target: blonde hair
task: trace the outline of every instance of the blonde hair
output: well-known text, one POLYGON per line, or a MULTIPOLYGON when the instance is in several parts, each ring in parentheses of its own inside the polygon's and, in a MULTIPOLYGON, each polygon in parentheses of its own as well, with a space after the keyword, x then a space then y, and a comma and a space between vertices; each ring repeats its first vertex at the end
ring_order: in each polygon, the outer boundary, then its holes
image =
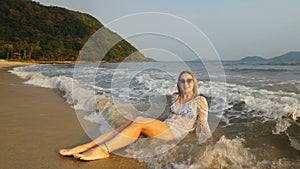
POLYGON ((184 70, 186 71, 183 71, 179 74, 177 82, 177 90, 178 90, 177 94, 179 95, 176 100, 178 100, 183 94, 181 90, 179 85, 179 81, 181 76, 186 73, 192 76, 194 85, 193 92, 193 97, 192 99, 196 98, 198 95, 198 83, 196 75, 190 71, 184 70))

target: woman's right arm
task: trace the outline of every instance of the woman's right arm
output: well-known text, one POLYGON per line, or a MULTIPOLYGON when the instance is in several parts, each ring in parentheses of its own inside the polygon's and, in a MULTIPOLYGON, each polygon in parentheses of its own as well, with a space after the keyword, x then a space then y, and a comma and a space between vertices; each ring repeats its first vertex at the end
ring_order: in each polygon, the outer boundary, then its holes
POLYGON ((172 107, 172 103, 173 104, 177 101, 179 94, 177 93, 173 93, 171 99, 171 104, 169 109, 169 113, 167 118, 170 119, 171 119, 174 114, 171 112, 174 111, 171 107, 172 107))
POLYGON ((180 95, 176 92, 177 93, 173 93, 172 96, 172 103, 176 102, 179 96, 180 95))

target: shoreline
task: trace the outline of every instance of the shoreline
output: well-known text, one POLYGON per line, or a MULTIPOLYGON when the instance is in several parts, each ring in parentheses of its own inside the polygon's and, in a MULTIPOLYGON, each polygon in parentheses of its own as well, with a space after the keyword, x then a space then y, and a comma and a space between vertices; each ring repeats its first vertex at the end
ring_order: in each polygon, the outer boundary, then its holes
POLYGON ((4 65, 8 66, 12 65, 13 66, 25 65, 40 64, 71 64, 82 63, 86 63, 84 62, 68 61, 38 61, 32 60, 28 61, 18 60, 12 60, 0 59, 0 67, 4 65))
MULTIPOLYGON (((32 60, 28 61, 22 60, 12 60, 0 59, 0 67, 3 66, 7 65, 7 66, 11 65, 14 66, 23 65, 40 64, 81 64, 98 63, 119 63, 124 62, 122 61, 103 61, 94 61, 96 62, 90 61, 38 61, 32 60)), ((130 63, 147 62, 158 62, 156 61, 125 61, 126 62, 130 63)))
MULTIPOLYGON (((63 157, 58 154, 59 148, 67 148, 88 142, 90 139, 83 129, 78 120, 75 110, 67 103, 52 89, 45 88, 24 84, 23 80, 7 71, 17 66, 23 66, 32 64, 33 63, 13 62, 8 62, 0 61, 0 90, 1 94, 0 101, 1 105, 0 112, 0 126, 1 140, 0 149, 2 150, 0 163, 3 168, 48 168, 52 169, 61 168, 87 168, 91 169, 102 168, 147 168, 145 164, 139 162, 135 159, 127 158, 111 154, 110 158, 88 162, 84 162, 70 157, 63 157)), ((98 128, 94 124, 90 124, 92 128, 98 128)))
POLYGON ((12 67, 21 66, 23 66, 35 64, 35 63, 26 62, 14 61, 10 61, 2 59, 0 59, 0 69, 6 68, 10 69, 8 68, 12 69, 12 67))

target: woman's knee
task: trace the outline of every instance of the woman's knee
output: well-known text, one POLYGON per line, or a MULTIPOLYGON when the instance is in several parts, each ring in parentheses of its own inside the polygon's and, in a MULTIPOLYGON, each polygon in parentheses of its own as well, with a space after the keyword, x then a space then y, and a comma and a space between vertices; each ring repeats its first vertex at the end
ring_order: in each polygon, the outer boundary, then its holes
POLYGON ((128 127, 132 128, 133 130, 133 128, 137 130, 142 130, 144 128, 144 124, 143 121, 145 120, 144 117, 140 116, 138 117, 137 117, 132 121, 128 127))

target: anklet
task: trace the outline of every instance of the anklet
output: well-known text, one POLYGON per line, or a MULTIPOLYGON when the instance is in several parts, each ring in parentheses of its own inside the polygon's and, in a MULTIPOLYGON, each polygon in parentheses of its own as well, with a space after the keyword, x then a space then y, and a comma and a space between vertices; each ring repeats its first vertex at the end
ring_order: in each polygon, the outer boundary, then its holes
POLYGON ((103 144, 105 147, 107 152, 110 153, 108 146, 107 147, 106 143, 103 143, 103 144))

